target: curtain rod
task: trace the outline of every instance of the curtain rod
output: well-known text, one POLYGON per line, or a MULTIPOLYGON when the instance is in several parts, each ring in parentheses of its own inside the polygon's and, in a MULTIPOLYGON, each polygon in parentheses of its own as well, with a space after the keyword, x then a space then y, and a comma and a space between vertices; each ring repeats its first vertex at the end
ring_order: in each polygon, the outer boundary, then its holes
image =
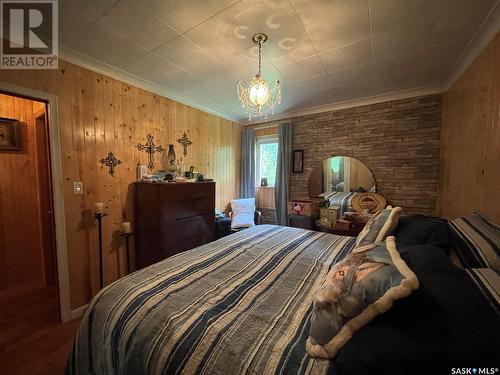
POLYGON ((245 127, 251 127, 255 129, 262 129, 278 127, 279 124, 275 123, 276 124, 266 124, 258 125, 260 124, 252 125, 248 125, 245 127))

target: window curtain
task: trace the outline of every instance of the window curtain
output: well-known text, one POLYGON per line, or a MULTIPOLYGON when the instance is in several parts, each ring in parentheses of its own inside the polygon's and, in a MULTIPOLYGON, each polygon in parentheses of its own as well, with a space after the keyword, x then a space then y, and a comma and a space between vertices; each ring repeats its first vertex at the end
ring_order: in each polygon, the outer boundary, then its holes
POLYGON ((256 141, 255 130, 252 128, 245 128, 241 134, 241 164, 240 187, 240 198, 255 198, 255 145, 256 141))
POLYGON ((287 207, 289 196, 289 187, 292 153, 292 125, 288 123, 281 123, 278 128, 279 132, 278 137, 278 149, 276 175, 275 188, 275 196, 276 218, 278 225, 288 225, 288 216, 287 207))

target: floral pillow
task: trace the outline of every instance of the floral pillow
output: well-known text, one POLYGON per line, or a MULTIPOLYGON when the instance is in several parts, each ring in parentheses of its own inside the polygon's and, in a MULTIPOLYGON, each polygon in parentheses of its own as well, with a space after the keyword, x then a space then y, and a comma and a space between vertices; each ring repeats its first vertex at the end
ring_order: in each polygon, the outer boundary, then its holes
POLYGON ((395 243, 395 238, 391 236, 386 239, 385 243, 378 245, 367 246, 353 250, 345 259, 333 266, 315 297, 310 322, 310 332, 306 347, 309 356, 326 359, 335 357, 339 349, 352 337, 353 333, 365 325, 377 315, 383 313, 392 307, 394 301, 405 297, 418 288, 419 283, 417 278, 400 256, 395 243))

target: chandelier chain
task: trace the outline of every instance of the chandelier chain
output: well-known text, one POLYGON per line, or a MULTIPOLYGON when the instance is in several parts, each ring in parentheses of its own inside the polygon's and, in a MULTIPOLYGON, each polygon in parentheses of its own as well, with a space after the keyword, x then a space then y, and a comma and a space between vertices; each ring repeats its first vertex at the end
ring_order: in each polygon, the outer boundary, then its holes
POLYGON ((262 44, 262 40, 259 40, 258 45, 259 46, 258 51, 259 55, 259 59, 258 74, 261 75, 262 56, 261 51, 262 44))

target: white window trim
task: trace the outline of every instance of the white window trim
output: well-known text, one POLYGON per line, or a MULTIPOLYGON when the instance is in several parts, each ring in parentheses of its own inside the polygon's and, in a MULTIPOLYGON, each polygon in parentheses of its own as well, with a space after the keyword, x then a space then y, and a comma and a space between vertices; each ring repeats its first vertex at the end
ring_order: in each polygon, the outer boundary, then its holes
MULTIPOLYGON (((256 160, 255 164, 256 168, 255 174, 256 176, 255 184, 256 182, 256 187, 261 187, 260 184, 261 180, 260 171, 260 145, 264 144, 277 143, 278 143, 278 135, 268 135, 264 136, 260 136, 256 138, 256 150, 255 154, 256 160)), ((274 187, 274 185, 268 185, 268 187, 274 187)))

